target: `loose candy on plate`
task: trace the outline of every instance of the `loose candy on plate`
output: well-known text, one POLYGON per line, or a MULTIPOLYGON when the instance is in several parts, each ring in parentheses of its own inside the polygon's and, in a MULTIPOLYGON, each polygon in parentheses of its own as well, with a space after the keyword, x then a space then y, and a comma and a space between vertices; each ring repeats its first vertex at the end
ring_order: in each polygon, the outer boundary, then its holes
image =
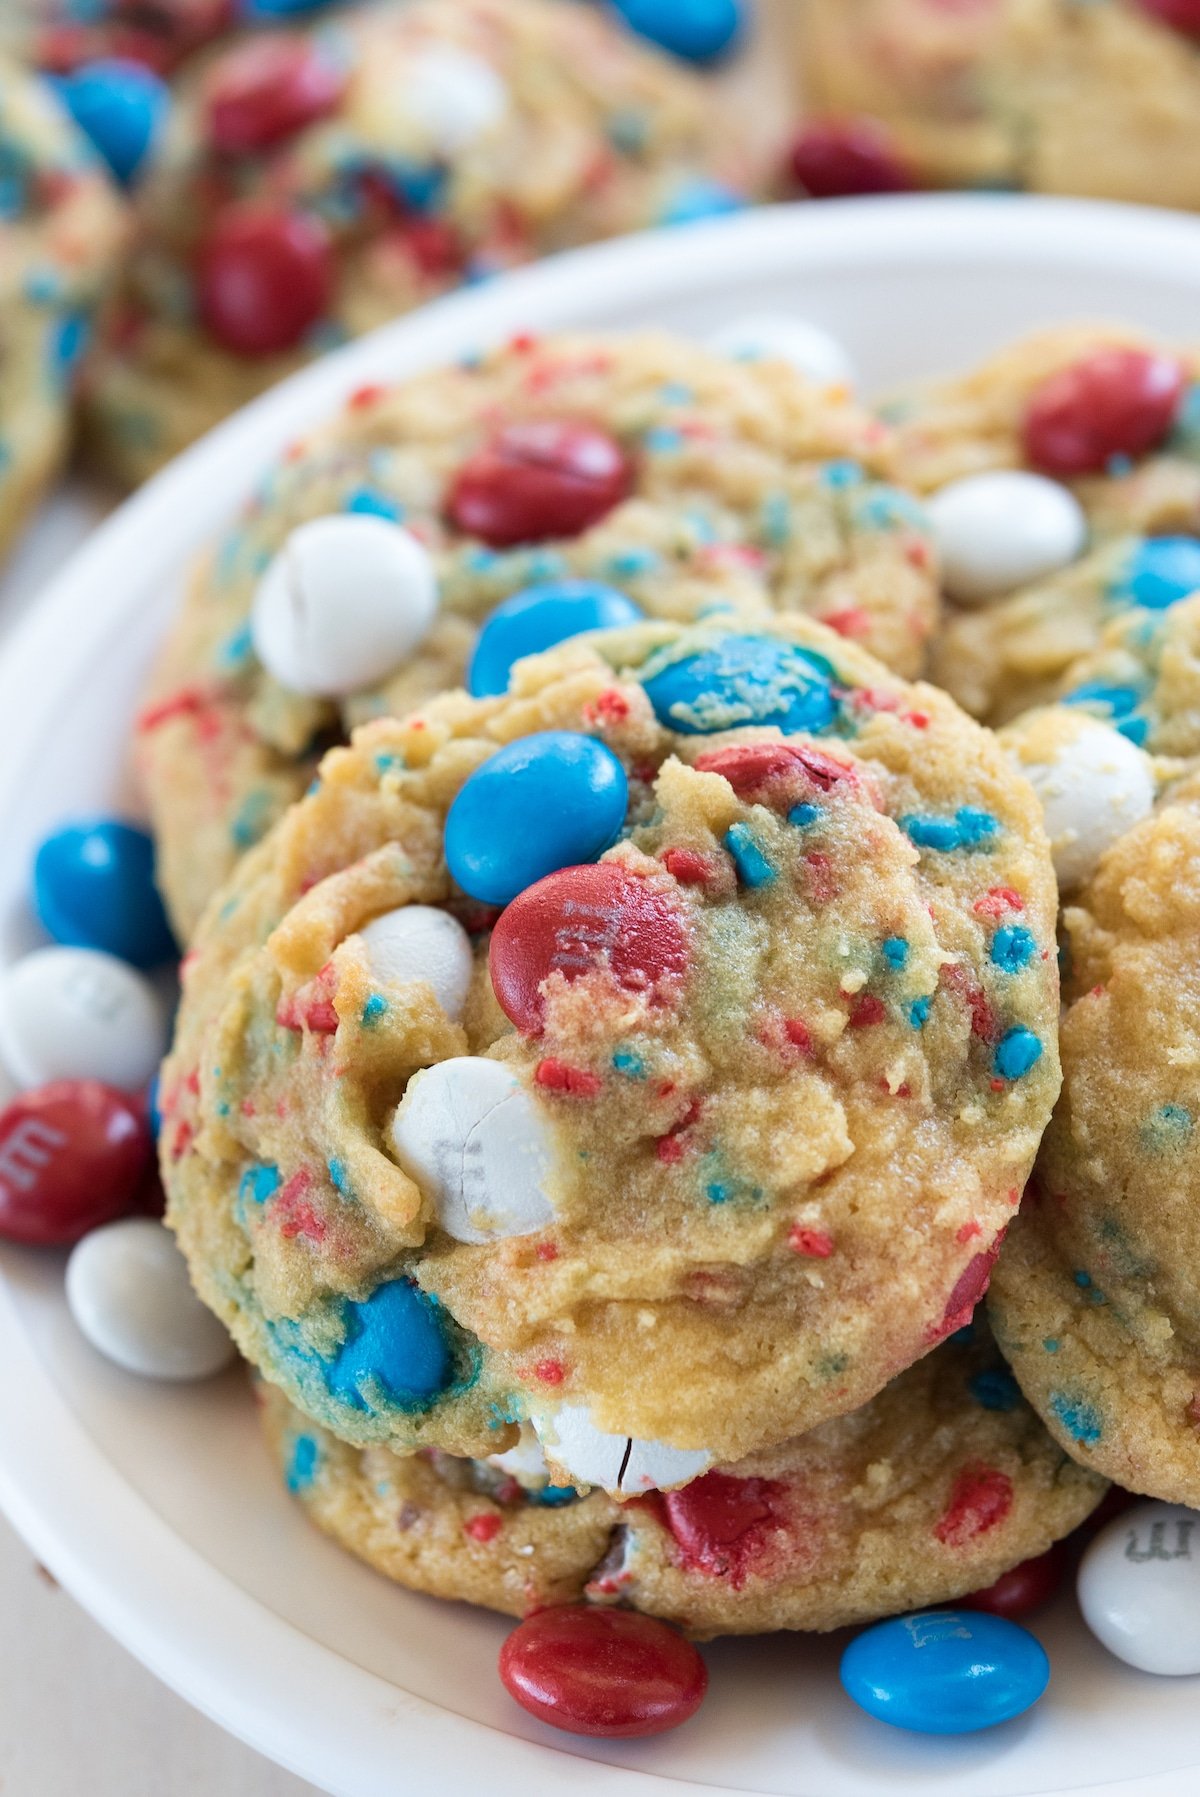
POLYGON ((25 1244, 65 1245, 136 1207, 152 1154, 152 1139, 143 1106, 129 1095, 92 1080, 64 1080, 21 1095, 0 1113, 0 1237, 25 1244))
POLYGON ((852 1640, 841 1658, 841 1681, 849 1697, 869 1714, 907 1731, 932 1734, 961 1734, 987 1728, 1020 1715, 1041 1697, 1049 1681, 1049 1661, 1039 1642, 1023 1628, 1000 1617, 967 1610, 946 1610, 899 1617, 877 1624, 852 1640))
POLYGON ((550 1726, 581 1735, 627 1738, 659 1734, 686 1722, 698 1710, 707 1689, 707 1670, 698 1650, 665 1623, 632 1611, 561 1604, 528 1617, 508 1636, 500 1655, 500 1676, 508 1692, 524 1709, 550 1726))
POLYGON ((66 1274, 67 1301, 75 1322, 94 1349, 129 1372, 164 1380, 183 1381, 206 1378, 222 1370, 234 1357, 234 1345, 222 1326, 193 1293, 184 1259, 165 1225, 148 1218, 130 1218, 91 1231, 72 1251, 66 1274))
POLYGON ((423 981, 431 986, 444 1011, 454 1022, 461 1019, 472 977, 473 956, 469 937, 463 927, 447 912, 431 906, 405 906, 373 918, 360 932, 374 980, 383 985, 423 981))
POLYGON ((99 950, 145 970, 175 959, 178 953, 154 879, 154 845, 149 834, 118 819, 94 818, 65 826, 46 837, 36 853, 33 876, 34 909, 49 934, 62 944, 99 950))
POLYGON ((1156 792, 1152 764, 1142 750, 1108 724, 1059 707, 1032 713, 1005 730, 1002 738, 1041 802, 1059 885, 1067 893, 1089 879, 1106 850, 1152 811, 1156 792))
POLYGON ((540 652, 588 631, 618 627, 638 622, 643 615, 639 607, 623 593, 598 581, 564 580, 529 587, 503 601, 488 617, 477 641, 468 672, 468 690, 476 697, 505 694, 513 665, 522 658, 540 652))
POLYGON ((33 951, 0 974, 0 1060, 19 1087, 27 1088, 67 1079, 95 1079, 128 1091, 142 1091, 153 1077, 167 1047, 167 1022, 164 1005, 148 979, 114 957, 85 948, 57 947, 33 951))
POLYGON ((504 905, 544 876, 570 865, 593 861, 616 840, 625 819, 629 788, 623 766, 606 746, 590 736, 568 731, 550 731, 528 736, 503 747, 469 777, 454 800, 445 824, 445 850, 448 869, 462 890, 484 903, 504 905))
POLYGON ((403 525, 370 514, 342 514, 313 519, 294 530, 268 568, 258 588, 252 614, 253 647, 266 668, 283 686, 297 693, 327 697, 345 696, 373 683, 407 658, 426 636, 436 613, 439 594, 430 554, 403 525))
POLYGON ((1200 1674, 1200 1513, 1159 1501, 1139 1504, 1108 1523, 1090 1545, 1079 1568, 1077 1589, 1081 1611, 1092 1633, 1120 1660, 1143 1671, 1165 1675, 1200 1674))
POLYGON ((786 361, 805 377, 820 384, 854 387, 857 378, 854 366, 846 350, 830 333, 801 317, 789 314, 763 312, 738 318, 713 334, 709 341, 712 348, 737 360, 749 361, 772 358, 786 361))
POLYGON ((938 490, 925 504, 933 524, 945 589, 959 604, 981 604, 1052 573, 1075 560, 1085 547, 1089 527, 1082 507, 1068 488, 1042 475, 1019 470, 997 470, 965 477, 938 490))

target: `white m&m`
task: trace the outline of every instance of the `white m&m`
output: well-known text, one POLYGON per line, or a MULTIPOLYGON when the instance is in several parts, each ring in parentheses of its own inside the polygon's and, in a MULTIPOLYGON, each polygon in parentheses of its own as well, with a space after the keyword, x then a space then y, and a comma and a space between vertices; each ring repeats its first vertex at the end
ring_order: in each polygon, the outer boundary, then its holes
POLYGON ((855 386, 856 372, 847 352, 837 340, 821 328, 800 317, 788 314, 762 313, 741 317, 714 333, 709 340, 711 349, 738 360, 778 359, 789 363, 806 378, 820 385, 855 386))
POLYGON ((482 58, 451 45, 432 44, 419 52, 407 69, 399 97, 404 119, 419 131, 430 149, 443 156, 456 155, 498 125, 509 109, 509 94, 505 82, 491 65, 482 58))
POLYGON ((164 1006, 150 982, 122 961, 95 950, 59 947, 34 951, 0 975, 0 1060, 20 1087, 27 1088, 65 1079, 93 1079, 131 1092, 149 1083, 167 1048, 167 1022, 164 1006))
POLYGON ((482 1057, 453 1057, 413 1076, 392 1124, 392 1138, 398 1160, 429 1199, 439 1225, 458 1241, 477 1243, 536 1232, 554 1221, 555 1214, 546 1189, 553 1165, 553 1149, 535 1104, 512 1072, 501 1063, 482 1057))
POLYGON ((461 1018, 472 976, 473 958, 469 936, 453 916, 434 907, 414 905, 399 908, 375 918, 360 931, 374 980, 383 985, 423 981, 430 984, 441 1007, 454 1022, 461 1018))
POLYGON ((712 1455, 704 1450, 682 1450, 656 1440, 644 1440, 597 1429, 584 1405, 563 1404, 554 1410, 535 1415, 532 1420, 549 1462, 563 1470, 574 1483, 596 1486, 611 1493, 624 1495, 685 1485, 711 1467, 712 1455))
POLYGON ((182 1381, 208 1377, 223 1369, 234 1357, 234 1345, 224 1328, 193 1292, 184 1259, 167 1227, 147 1217, 119 1221, 90 1232, 72 1251, 66 1274, 67 1302, 77 1326, 97 1351, 127 1371, 158 1379, 182 1381))
POLYGON ((252 615, 252 634, 255 651, 264 666, 282 686, 299 694, 332 698, 348 695, 380 681, 409 656, 428 634, 439 600, 431 556, 413 534, 397 523, 374 515, 355 513, 318 518, 295 528, 266 571, 256 593, 252 615))
POLYGON ((1170 1675, 1200 1674, 1200 1513, 1161 1502, 1146 1502, 1127 1511, 1108 1524, 1088 1548, 1078 1573, 1078 1597, 1084 1619, 1097 1638, 1119 1659, 1146 1672, 1170 1675))
POLYGON ((1087 520, 1081 507, 1069 489, 1041 475, 1020 471, 998 470, 965 477, 945 486, 926 501, 941 561, 943 585, 951 597, 962 605, 979 605, 1065 567, 1079 557, 1087 541, 1087 520))
POLYGON ((1001 733, 1021 773, 1030 781, 1041 803, 1059 885, 1065 893, 1075 889, 1090 877, 1106 850, 1152 811, 1156 787, 1151 764, 1145 753, 1109 725, 1061 705, 1029 714, 1001 733))

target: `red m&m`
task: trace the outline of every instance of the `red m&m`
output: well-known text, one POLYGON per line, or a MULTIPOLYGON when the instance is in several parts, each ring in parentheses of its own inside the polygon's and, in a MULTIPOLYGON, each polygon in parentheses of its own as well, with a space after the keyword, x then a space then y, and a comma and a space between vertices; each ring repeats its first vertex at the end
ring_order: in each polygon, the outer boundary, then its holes
POLYGON ((301 213, 251 205, 230 207, 219 218, 201 248, 196 272, 201 318, 219 343, 234 354, 250 357, 279 353, 297 346, 328 309, 334 290, 334 255, 328 232, 320 221, 301 213))
POLYGON ((601 428, 575 421, 533 420, 503 426, 459 471, 447 499, 447 515, 457 528, 497 548, 578 535, 599 521, 627 496, 632 483, 632 467, 621 445, 601 428))
POLYGON ((1059 371, 1041 383, 1030 397, 1024 420, 1024 443, 1029 462, 1046 473, 1066 478, 1104 471, 1113 457, 1141 457, 1161 443, 1172 427, 1187 383, 1186 371, 1174 357, 1138 349, 1116 347, 1099 351, 1059 371))
POLYGON ((507 1639, 500 1653, 500 1677, 512 1697, 532 1715, 554 1727, 582 1735, 628 1738, 653 1735, 678 1727, 696 1712, 707 1689, 707 1670, 696 1648, 662 1621, 630 1611, 574 1605, 546 1609, 522 1622, 507 1639))
POLYGON ((219 151, 234 154, 256 153, 273 147, 333 109, 344 86, 344 73, 314 45, 296 36, 252 38, 227 53, 211 72, 207 92, 207 129, 210 142, 219 151))
POLYGON ((843 120, 817 120, 805 126, 794 139, 789 153, 790 171, 796 183, 812 199, 863 196, 911 191, 917 184, 886 131, 874 120, 862 118, 843 120))
POLYGON ((1187 35, 1200 37, 1200 0, 1138 0, 1142 10, 1173 29, 1187 35))
POLYGON ((1067 1557, 1064 1543, 1058 1543, 1042 1555, 1022 1562, 1005 1573, 990 1586, 975 1592, 960 1601, 961 1605, 1012 1620, 1028 1615, 1048 1602, 1057 1592, 1063 1580, 1067 1557))
POLYGON ((73 1243, 90 1230, 127 1213, 137 1201, 152 1154, 151 1133, 141 1105, 130 1096, 93 1080, 63 1080, 23 1094, 0 1114, 0 1237, 29 1245, 60 1245, 73 1243))
POLYGON ((649 991, 667 976, 685 974, 688 963, 687 935, 681 911, 668 895, 614 862, 566 868, 544 878, 518 895, 502 914, 492 935, 489 966, 495 995, 508 1017, 523 1033, 536 1034, 542 1026, 542 983, 556 972, 568 980, 605 969, 621 988, 631 991, 649 991))

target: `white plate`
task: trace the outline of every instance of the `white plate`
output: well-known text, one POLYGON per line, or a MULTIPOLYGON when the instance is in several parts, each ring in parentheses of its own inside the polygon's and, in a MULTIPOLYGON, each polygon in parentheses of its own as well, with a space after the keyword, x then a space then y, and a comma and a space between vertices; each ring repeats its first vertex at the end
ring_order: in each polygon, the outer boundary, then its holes
MULTIPOLYGON (((315 1534, 279 1490, 238 1377, 186 1392, 138 1382, 97 1361, 74 1331, 63 1304, 59 1258, 9 1249, 0 1254, 0 1502, 34 1549, 102 1623, 176 1689, 248 1742, 339 1797, 395 1797, 402 1791, 542 1794, 756 1792, 791 1797, 870 1797, 920 1788, 923 1797, 1020 1797, 1082 1789, 1158 1797, 1196 1786, 1185 1770, 1200 1768, 1198 1680, 1159 1680, 1124 1669, 1087 1636, 1068 1599, 1035 1624, 1054 1661, 1052 1690, 1032 1715, 984 1735, 956 1740, 904 1736, 858 1714, 837 1689, 837 1641, 787 1637, 718 1645, 708 1651, 712 1692, 698 1719, 681 1732, 646 1743, 578 1743, 528 1720, 507 1701, 493 1670, 504 1621, 395 1590, 315 1534)), ((442 303, 306 371, 202 442, 106 522, 60 574, 0 659, 0 964, 37 942, 23 892, 35 841, 63 816, 128 800, 124 739, 148 657, 170 614, 186 559, 232 512, 272 454, 362 381, 401 375, 517 329, 655 323, 701 334, 743 312, 792 306, 841 337, 872 388, 958 365, 1035 324, 1087 315, 1125 318, 1181 339, 1194 332, 1200 305, 1200 222, 1088 203, 948 197, 783 209, 580 253, 442 303)))

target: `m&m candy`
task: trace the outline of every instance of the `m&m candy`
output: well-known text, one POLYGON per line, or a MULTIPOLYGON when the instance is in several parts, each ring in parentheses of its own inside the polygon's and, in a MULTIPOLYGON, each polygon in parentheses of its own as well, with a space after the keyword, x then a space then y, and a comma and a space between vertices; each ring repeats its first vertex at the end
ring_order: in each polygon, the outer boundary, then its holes
POLYGON ((233 354, 250 358, 280 353, 296 348, 327 311, 334 295, 335 269, 332 243, 324 223, 307 213, 248 203, 231 206, 220 214, 200 247, 197 264, 197 292, 201 319, 218 343, 233 354))
POLYGON ((140 973, 110 955, 83 948, 57 947, 33 951, 0 974, 0 1060, 18 1085, 26 1089, 61 1079, 97 1079, 127 1091, 142 1092, 154 1076, 168 1044, 166 1010, 153 986, 140 973))
POLYGON ((35 1245, 71 1244, 88 1231, 133 1209, 152 1156, 152 1138, 143 1107, 127 1094, 93 1080, 63 1080, 23 1094, 0 1113, 0 1238, 35 1245))
POLYGON ((576 421, 536 420, 504 425, 457 473, 445 504, 449 520, 460 530, 496 548, 577 536, 607 516, 629 493, 632 483, 632 467, 620 443, 599 427, 576 421))
POLYGON ((106 952, 139 968, 151 968, 176 958, 177 950, 155 882, 153 842, 147 833, 119 820, 99 818, 68 825, 45 838, 36 854, 33 875, 34 909, 49 934, 63 944, 106 952))
POLYGON ((1167 437, 1177 414, 1188 381, 1184 368, 1174 357, 1141 349, 1114 347, 1098 351, 1048 377, 1033 391, 1026 408, 1023 426, 1025 452, 1034 468, 1063 479, 1104 471, 1114 457, 1139 458, 1158 446, 1167 437))
POLYGON ((223 153, 238 155, 256 154, 276 146, 333 109, 345 85, 344 72, 317 45, 299 36, 254 37, 230 50, 209 73, 206 91, 205 126, 212 146, 223 153))
POLYGON ((925 1612, 881 1622, 861 1633, 846 1649, 841 1660, 841 1682, 850 1698, 870 1714, 901 1729, 927 1734, 957 1734, 977 1731, 1019 1716, 1041 1697, 1049 1680, 1049 1661, 1039 1642, 1023 1628, 1000 1617, 965 1609, 925 1612))
POLYGON ((160 77, 139 61, 114 57, 83 64, 54 83, 68 110, 122 185, 132 182, 147 162, 164 127, 170 106, 170 92, 160 77))
POLYGON ((545 583, 519 591, 499 605, 486 620, 477 641, 468 672, 468 689, 474 697, 497 695, 507 692, 511 670, 516 661, 591 630, 616 628, 640 621, 642 610, 622 592, 597 581, 565 580, 545 583))
POLYGON ((793 140, 789 155, 790 173, 803 193, 814 199, 866 196, 910 191, 917 183, 885 129, 872 119, 860 118, 843 120, 815 120, 804 126, 793 140))
POLYGON ((675 55, 697 64, 707 64, 715 61, 735 48, 744 31, 745 18, 742 0, 612 0, 615 9, 633 31, 675 55))
POLYGON ((136 1217, 109 1224, 88 1234, 74 1249, 67 1266, 66 1289, 69 1309, 82 1334, 97 1351, 126 1371, 161 1380, 188 1381, 210 1377, 232 1362, 235 1344, 217 1319, 201 1302, 192 1289, 185 1260, 168 1228, 151 1218, 136 1217))
POLYGON ((665 1623, 631 1611, 574 1605, 551 1607, 527 1618, 510 1634, 500 1653, 500 1676, 507 1690, 524 1709, 548 1725, 576 1734, 619 1738, 655 1735, 684 1724, 700 1706, 707 1688, 707 1670, 696 1648, 665 1623))

